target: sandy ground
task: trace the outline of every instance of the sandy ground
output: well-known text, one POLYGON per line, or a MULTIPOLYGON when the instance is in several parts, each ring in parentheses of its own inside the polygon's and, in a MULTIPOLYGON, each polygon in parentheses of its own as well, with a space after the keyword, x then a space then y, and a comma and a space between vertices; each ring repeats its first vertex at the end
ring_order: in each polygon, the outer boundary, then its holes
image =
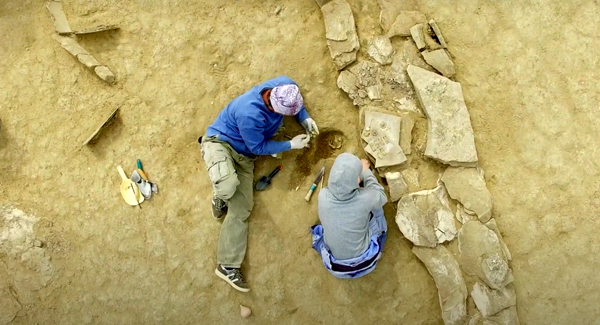
MULTIPOLYGON (((358 117, 349 99, 336 86, 337 75, 327 50, 321 13, 312 0, 282 2, 274 1, 161 1, 149 2, 68 0, 63 3, 72 27, 81 28, 100 23, 118 23, 122 31, 84 37, 80 42, 116 73, 119 83, 110 87, 80 65, 52 39, 53 25, 41 1, 3 0, 0 4, 0 119, 0 206, 14 206, 37 219, 26 240, 40 239, 44 245, 23 258, 20 252, 0 251, 0 316, 17 310, 15 324, 107 324, 124 323, 209 324, 213 323, 296 324, 318 323, 341 324, 399 323, 406 324, 441 324, 436 287, 423 265, 411 254, 409 242, 403 238, 393 220, 394 208, 387 207, 390 234, 382 261, 370 276, 354 281, 338 281, 325 271, 311 247, 308 227, 316 222, 316 199, 309 204, 301 200, 312 179, 305 179, 297 192, 290 189, 296 153, 286 153, 283 160, 262 157, 256 164, 256 179, 281 163, 285 167, 268 191, 257 193, 250 223, 249 249, 243 270, 253 291, 239 294, 214 275, 216 242, 220 224, 210 217, 211 188, 195 141, 226 103, 258 82, 284 73, 300 83, 309 112, 320 125, 343 131, 347 139, 344 151, 358 151, 356 129, 358 117), (119 196, 117 164, 130 171, 141 158, 151 179, 159 184, 160 193, 138 209, 126 206, 119 196), (121 106, 120 116, 95 146, 81 148, 81 144, 113 108, 121 106), (242 322, 237 311, 239 303, 252 307, 255 316, 242 322)), ((480 161, 495 201, 494 215, 512 253, 519 314, 522 324, 599 324, 600 283, 596 216, 600 210, 600 196, 597 191, 600 128, 595 120, 599 99, 600 4, 596 1, 448 1, 420 0, 417 8, 438 21, 451 47, 473 124, 480 161)), ((351 1, 363 46, 380 31, 376 1, 351 1)), ((302 128, 289 119, 286 132, 298 132, 302 128)), ((313 166, 313 172, 332 162, 328 159, 313 166)), ((432 179, 422 179, 424 189, 432 184, 432 179)))

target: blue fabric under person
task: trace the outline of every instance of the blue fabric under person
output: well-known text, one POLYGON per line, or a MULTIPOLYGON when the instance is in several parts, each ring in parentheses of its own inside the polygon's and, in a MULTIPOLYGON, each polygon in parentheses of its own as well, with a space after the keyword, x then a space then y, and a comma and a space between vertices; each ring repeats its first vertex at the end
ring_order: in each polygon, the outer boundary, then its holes
POLYGON ((356 278, 361 277, 370 273, 375 269, 377 261, 381 258, 382 252, 387 236, 387 225, 382 208, 372 212, 373 216, 369 222, 369 227, 372 234, 370 239, 370 243, 366 251, 358 257, 344 260, 338 260, 334 258, 324 241, 323 232, 323 227, 320 225, 313 226, 311 230, 312 236, 312 248, 316 250, 321 257, 323 264, 328 271, 338 278, 342 279, 347 278, 356 278), (339 266, 345 266, 350 269, 362 264, 364 264, 363 267, 349 271, 339 270, 339 266))
MULTIPOLYGON (((217 136, 219 140, 229 143, 238 153, 251 157, 259 155, 270 155, 286 151, 291 149, 289 141, 271 141, 271 139, 283 122, 283 116, 269 110, 265 104, 261 95, 263 91, 285 84, 296 84, 293 80, 285 76, 281 76, 253 87, 247 92, 231 101, 220 113, 215 121, 207 128, 206 136, 217 136)), ((311 117, 303 106, 296 116, 299 123, 311 117)))

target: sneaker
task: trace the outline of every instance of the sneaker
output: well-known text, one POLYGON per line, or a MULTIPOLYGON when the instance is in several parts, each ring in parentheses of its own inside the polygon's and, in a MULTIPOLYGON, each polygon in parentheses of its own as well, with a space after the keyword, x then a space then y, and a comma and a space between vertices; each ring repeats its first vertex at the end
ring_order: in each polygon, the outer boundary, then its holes
POLYGON ((242 275, 239 268, 228 269, 219 264, 215 270, 215 274, 228 283, 235 289, 242 292, 246 292, 250 291, 250 289, 243 279, 242 275))
POLYGON ((212 200, 212 213, 214 218, 218 220, 219 220, 226 214, 227 210, 227 206, 224 200, 221 199, 215 196, 214 196, 212 200))

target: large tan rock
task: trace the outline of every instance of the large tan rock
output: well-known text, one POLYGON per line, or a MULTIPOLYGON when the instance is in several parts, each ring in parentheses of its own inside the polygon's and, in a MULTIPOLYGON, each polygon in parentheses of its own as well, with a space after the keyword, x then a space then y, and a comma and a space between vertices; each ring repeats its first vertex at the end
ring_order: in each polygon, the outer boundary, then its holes
POLYGON ((412 250, 415 255, 422 261, 433 278, 438 290, 439 301, 442 312, 442 317, 445 325, 463 325, 467 318, 466 305, 467 291, 465 282, 457 262, 449 250, 441 245, 434 248, 429 248, 414 246, 412 250))
POLYGON ((344 0, 334 0, 322 5, 321 10, 323 14, 325 25, 327 43, 334 63, 339 71, 356 60, 356 53, 360 46, 357 34, 353 14, 350 5, 344 0))
POLYGON ((422 52, 423 57, 427 63, 433 67, 443 75, 448 78, 452 77, 456 73, 455 66, 452 60, 444 48, 432 51, 426 51, 422 52))
POLYGON ((487 222, 491 219, 493 205, 492 196, 487 188, 483 173, 480 169, 476 168, 454 167, 448 167, 443 174, 441 180, 445 185, 450 196, 454 199, 458 201, 467 209, 474 212, 478 217, 481 222, 487 222))
POLYGON ((485 284, 480 282, 476 282, 470 294, 477 308, 484 317, 492 316, 509 307, 516 305, 516 294, 513 285, 510 284, 503 288, 498 290, 491 289, 485 284))
POLYGON ((450 241, 456 236, 457 232, 454 222, 454 216, 448 205, 446 189, 441 185, 433 189, 415 192, 401 198, 398 204, 397 209, 396 222, 404 236, 416 246, 434 247, 439 243, 450 241))
POLYGON ((398 36, 406 37, 411 36, 410 28, 417 24, 426 22, 426 16, 420 12, 416 11, 400 11, 389 29, 386 34, 387 37, 391 37, 398 36))
POLYGON ((388 37, 379 35, 374 37, 369 45, 367 53, 373 59, 380 64, 385 65, 392 63, 392 57, 395 51, 388 37))
POLYGON ((511 283, 514 279, 506 258, 503 252, 497 235, 490 229, 478 221, 470 221, 463 225, 458 234, 458 246, 460 257, 461 267, 465 273, 471 276, 477 276, 491 288, 499 290, 511 283))
POLYGON ((428 157, 452 166, 475 166, 478 160, 475 146, 474 135, 469 114, 463 96, 461 85, 444 77, 413 65, 409 65, 407 71, 423 109, 428 119, 428 130, 426 150, 424 154, 428 157))

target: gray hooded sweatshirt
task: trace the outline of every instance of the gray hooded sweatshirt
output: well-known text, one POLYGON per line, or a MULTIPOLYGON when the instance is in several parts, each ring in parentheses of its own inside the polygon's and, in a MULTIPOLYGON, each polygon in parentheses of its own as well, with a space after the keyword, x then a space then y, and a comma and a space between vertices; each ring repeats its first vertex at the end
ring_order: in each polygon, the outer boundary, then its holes
POLYGON ((366 251, 370 244, 371 232, 369 226, 370 211, 381 208, 388 201, 384 189, 370 170, 362 171, 361 161, 354 155, 345 152, 337 157, 331 170, 328 182, 328 187, 321 190, 318 197, 318 211, 324 234, 324 240, 334 257, 339 260, 343 260, 357 257, 366 251), (363 182, 363 187, 359 187, 358 182, 359 176, 363 182))

